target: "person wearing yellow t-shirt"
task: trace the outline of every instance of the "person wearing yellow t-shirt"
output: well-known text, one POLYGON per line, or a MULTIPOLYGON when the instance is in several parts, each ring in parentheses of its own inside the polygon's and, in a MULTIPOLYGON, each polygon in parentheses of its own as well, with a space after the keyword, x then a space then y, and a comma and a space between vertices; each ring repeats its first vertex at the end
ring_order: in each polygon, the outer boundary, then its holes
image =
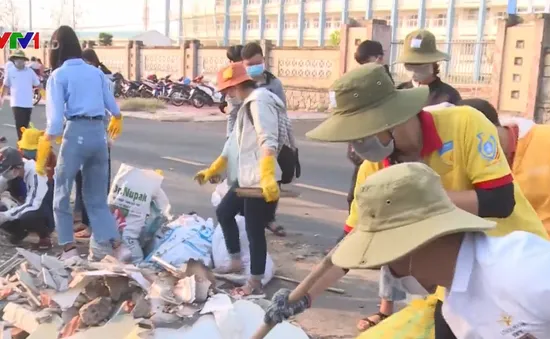
MULTIPOLYGON (((394 163, 411 162, 424 162, 439 174, 450 198, 459 208, 476 215, 495 220, 498 226, 487 234, 496 236, 504 235, 516 230, 528 231, 545 238, 549 237, 535 212, 514 182, 509 166, 499 144, 497 130, 480 112, 470 107, 434 107, 432 112, 423 111, 428 95, 428 89, 423 87, 400 90, 394 88, 383 67, 375 64, 366 64, 345 74, 330 87, 337 104, 330 117, 313 130, 305 134, 312 139, 328 142, 351 142, 356 152, 365 159, 359 170, 356 187, 360 188, 369 175, 394 163)), ((362 330, 375 325, 393 312, 393 302, 384 301, 380 313, 370 317, 362 330)), ((346 229, 351 230, 357 222, 357 205, 352 203, 350 214, 346 224, 346 229)), ((389 283, 383 283, 386 298, 390 299, 397 290, 389 283)), ((325 274, 336 276, 346 274, 340 268, 334 268, 325 274)), ((408 217, 405 213, 394 218, 408 217)), ((382 282, 388 278, 381 274, 382 282)))
POLYGON ((500 143, 510 166, 515 180, 541 220, 546 230, 550 235, 550 151, 550 125, 537 124, 531 120, 518 117, 504 117, 499 119, 496 109, 486 99, 464 99, 456 105, 471 106, 483 113, 496 127, 498 132, 500 143))

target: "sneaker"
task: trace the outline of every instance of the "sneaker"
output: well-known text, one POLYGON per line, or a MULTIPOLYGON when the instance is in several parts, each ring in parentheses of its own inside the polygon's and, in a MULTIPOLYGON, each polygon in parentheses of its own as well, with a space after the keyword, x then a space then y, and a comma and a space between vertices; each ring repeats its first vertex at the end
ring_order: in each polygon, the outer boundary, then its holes
POLYGON ((61 254, 59 258, 62 261, 66 261, 64 260, 70 259, 74 257, 79 257, 79 253, 76 247, 74 247, 66 251, 64 250, 61 254))
POLYGON ((113 249, 113 256, 119 261, 123 263, 128 263, 130 262, 132 257, 132 253, 124 244, 120 244, 117 248, 113 249))

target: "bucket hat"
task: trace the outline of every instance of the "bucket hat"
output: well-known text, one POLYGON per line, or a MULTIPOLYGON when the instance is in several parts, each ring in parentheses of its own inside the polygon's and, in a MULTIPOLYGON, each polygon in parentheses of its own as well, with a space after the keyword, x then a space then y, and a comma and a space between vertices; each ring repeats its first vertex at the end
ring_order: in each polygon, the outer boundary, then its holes
POLYGON ((430 31, 423 29, 419 29, 408 34, 404 40, 403 49, 396 62, 399 63, 422 64, 426 64, 449 60, 449 55, 438 50, 437 49, 435 36, 430 31))
POLYGON ((439 175, 424 163, 401 163, 372 174, 359 189, 356 196, 359 213, 358 223, 353 232, 341 241, 332 254, 332 262, 337 266, 344 268, 376 268, 399 259, 428 243, 443 236, 456 233, 484 231, 494 228, 496 223, 479 217, 460 209, 453 204, 443 188, 439 175))
POLYGON ((14 50, 16 51, 12 52, 9 58, 10 60, 18 58, 19 59, 24 59, 28 61, 29 60, 26 56, 23 50, 14 50))
POLYGON ((217 75, 217 82, 218 90, 222 91, 226 89, 240 84, 244 82, 253 79, 247 74, 245 66, 241 62, 236 63, 232 63, 220 70, 217 75))
POLYGON ((346 73, 332 85, 329 94, 333 108, 329 117, 314 129, 305 134, 308 137, 315 140, 333 142, 345 142, 364 138, 392 128, 408 120, 418 114, 426 104, 430 90, 426 87, 397 90, 383 65, 368 63, 346 73))

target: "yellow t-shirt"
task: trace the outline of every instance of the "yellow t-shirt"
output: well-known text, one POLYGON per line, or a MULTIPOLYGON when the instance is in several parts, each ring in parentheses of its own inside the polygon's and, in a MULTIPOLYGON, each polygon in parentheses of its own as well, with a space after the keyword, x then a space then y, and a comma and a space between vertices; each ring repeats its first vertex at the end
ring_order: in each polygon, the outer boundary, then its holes
POLYGON ((536 125, 531 121, 520 118, 513 118, 505 125, 517 127, 517 131, 514 136, 517 136, 517 144, 514 139, 515 147, 511 147, 513 153, 511 161, 512 172, 516 181, 545 227, 546 231, 550 234, 550 125, 536 125))
MULTIPOLYGON (((426 163, 441 176, 442 183, 446 190, 453 191, 461 191, 472 190, 476 188, 495 188, 513 182, 510 168, 499 143, 496 127, 480 112, 468 106, 457 106, 453 107, 442 108, 431 113, 421 112, 419 116, 423 133, 423 149, 421 153, 426 163)), ((497 222, 497 228, 488 232, 489 235, 501 236, 517 230, 527 231, 548 239, 548 235, 536 213, 514 181, 515 207, 513 212, 508 218, 487 218, 497 222)), ((376 163, 364 161, 359 170, 356 183, 356 192, 361 187, 367 176, 389 165, 387 161, 376 163)), ((357 223, 357 205, 353 200, 349 216, 346 222, 346 231, 351 230, 357 223)))

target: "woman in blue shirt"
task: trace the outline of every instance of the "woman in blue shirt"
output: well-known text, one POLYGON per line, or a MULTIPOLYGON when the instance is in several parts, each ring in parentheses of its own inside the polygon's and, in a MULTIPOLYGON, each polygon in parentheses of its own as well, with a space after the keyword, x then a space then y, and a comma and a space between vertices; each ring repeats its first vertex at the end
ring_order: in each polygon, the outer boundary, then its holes
POLYGON ((90 225, 95 241, 122 261, 128 260, 130 255, 129 250, 122 245, 115 221, 107 204, 108 160, 108 137, 105 130, 104 119, 107 110, 113 114, 108 130, 111 137, 116 138, 122 127, 122 116, 103 74, 98 68, 89 65, 82 60, 82 50, 75 32, 68 26, 60 26, 51 37, 50 62, 53 71, 47 83, 46 111, 47 123, 45 135, 40 140, 37 155, 37 172, 43 172, 44 155, 51 149, 51 141, 62 135, 62 141, 55 170, 54 213, 59 244, 63 246, 62 260, 78 255, 75 244, 73 229, 73 215, 70 203, 70 194, 78 171, 82 169, 83 191, 83 198, 90 221, 90 225))

